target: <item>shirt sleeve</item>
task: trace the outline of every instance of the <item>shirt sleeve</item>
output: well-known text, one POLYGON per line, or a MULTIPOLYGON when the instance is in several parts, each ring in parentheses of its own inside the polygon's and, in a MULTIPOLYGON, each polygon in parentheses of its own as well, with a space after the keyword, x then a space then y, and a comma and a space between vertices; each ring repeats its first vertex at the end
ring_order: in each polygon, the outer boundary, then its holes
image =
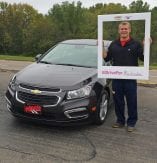
POLYGON ((111 48, 111 44, 108 49, 106 58, 103 59, 107 62, 111 60, 112 60, 112 55, 111 48))
POLYGON ((138 57, 141 61, 145 61, 144 60, 143 48, 141 44, 139 43, 137 51, 138 55, 138 57))

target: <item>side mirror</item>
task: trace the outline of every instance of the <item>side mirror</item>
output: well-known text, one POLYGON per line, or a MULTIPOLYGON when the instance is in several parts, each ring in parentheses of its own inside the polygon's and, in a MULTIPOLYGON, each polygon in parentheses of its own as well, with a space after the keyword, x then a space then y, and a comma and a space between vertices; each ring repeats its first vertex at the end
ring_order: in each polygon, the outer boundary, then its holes
POLYGON ((35 56, 35 61, 38 61, 39 59, 42 55, 43 54, 39 54, 35 56))

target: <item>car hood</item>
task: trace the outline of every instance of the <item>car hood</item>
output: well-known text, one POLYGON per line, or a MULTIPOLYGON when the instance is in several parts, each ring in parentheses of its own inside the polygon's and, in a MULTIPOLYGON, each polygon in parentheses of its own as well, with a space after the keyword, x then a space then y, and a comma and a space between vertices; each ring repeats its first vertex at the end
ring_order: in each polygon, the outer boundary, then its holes
POLYGON ((66 90, 78 89, 79 88, 85 84, 91 82, 97 78, 97 69, 95 68, 76 67, 72 66, 54 65, 40 63, 33 63, 25 68, 18 73, 16 78, 18 83, 22 83, 35 86, 50 87, 48 88, 55 87, 60 88, 66 90))

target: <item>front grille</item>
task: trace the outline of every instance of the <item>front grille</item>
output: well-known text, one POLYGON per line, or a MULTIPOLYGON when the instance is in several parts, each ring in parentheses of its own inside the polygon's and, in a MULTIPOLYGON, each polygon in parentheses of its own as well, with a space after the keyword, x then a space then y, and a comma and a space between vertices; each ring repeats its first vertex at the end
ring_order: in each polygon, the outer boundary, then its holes
POLYGON ((20 88, 21 87, 25 89, 35 90, 36 89, 42 91, 55 92, 59 92, 62 90, 59 88, 51 88, 41 87, 33 86, 22 84, 20 84, 20 88))
POLYGON ((56 105, 58 103, 59 99, 59 98, 58 96, 54 96, 40 95, 32 94, 24 92, 19 91, 17 95, 18 99, 20 99, 20 100, 29 104, 33 104, 44 105, 56 105))

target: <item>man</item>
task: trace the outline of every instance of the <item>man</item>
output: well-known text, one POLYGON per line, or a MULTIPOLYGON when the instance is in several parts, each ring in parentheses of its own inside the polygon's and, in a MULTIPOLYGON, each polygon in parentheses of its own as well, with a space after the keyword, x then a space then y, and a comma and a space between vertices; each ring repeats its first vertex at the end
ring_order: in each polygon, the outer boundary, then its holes
MULTIPOLYGON (((111 127, 116 128, 120 128, 125 126, 125 123, 127 123, 127 128, 128 132, 130 132, 134 131, 136 122, 138 118, 137 113, 137 85, 136 80, 120 79, 113 79, 112 84, 114 103, 115 101, 115 111, 117 119, 115 124, 111 127), (127 106, 128 110, 128 117, 126 122, 125 113, 125 102, 124 97, 126 97, 127 106)), ((143 51, 142 45, 137 41, 134 40, 130 35, 131 30, 131 26, 129 22, 121 22, 118 27, 119 39, 116 40, 111 43, 108 49, 108 53, 104 52, 103 57, 105 58, 105 62, 111 60, 113 64, 113 66, 138 66, 138 58, 143 61, 144 60, 143 51)))

